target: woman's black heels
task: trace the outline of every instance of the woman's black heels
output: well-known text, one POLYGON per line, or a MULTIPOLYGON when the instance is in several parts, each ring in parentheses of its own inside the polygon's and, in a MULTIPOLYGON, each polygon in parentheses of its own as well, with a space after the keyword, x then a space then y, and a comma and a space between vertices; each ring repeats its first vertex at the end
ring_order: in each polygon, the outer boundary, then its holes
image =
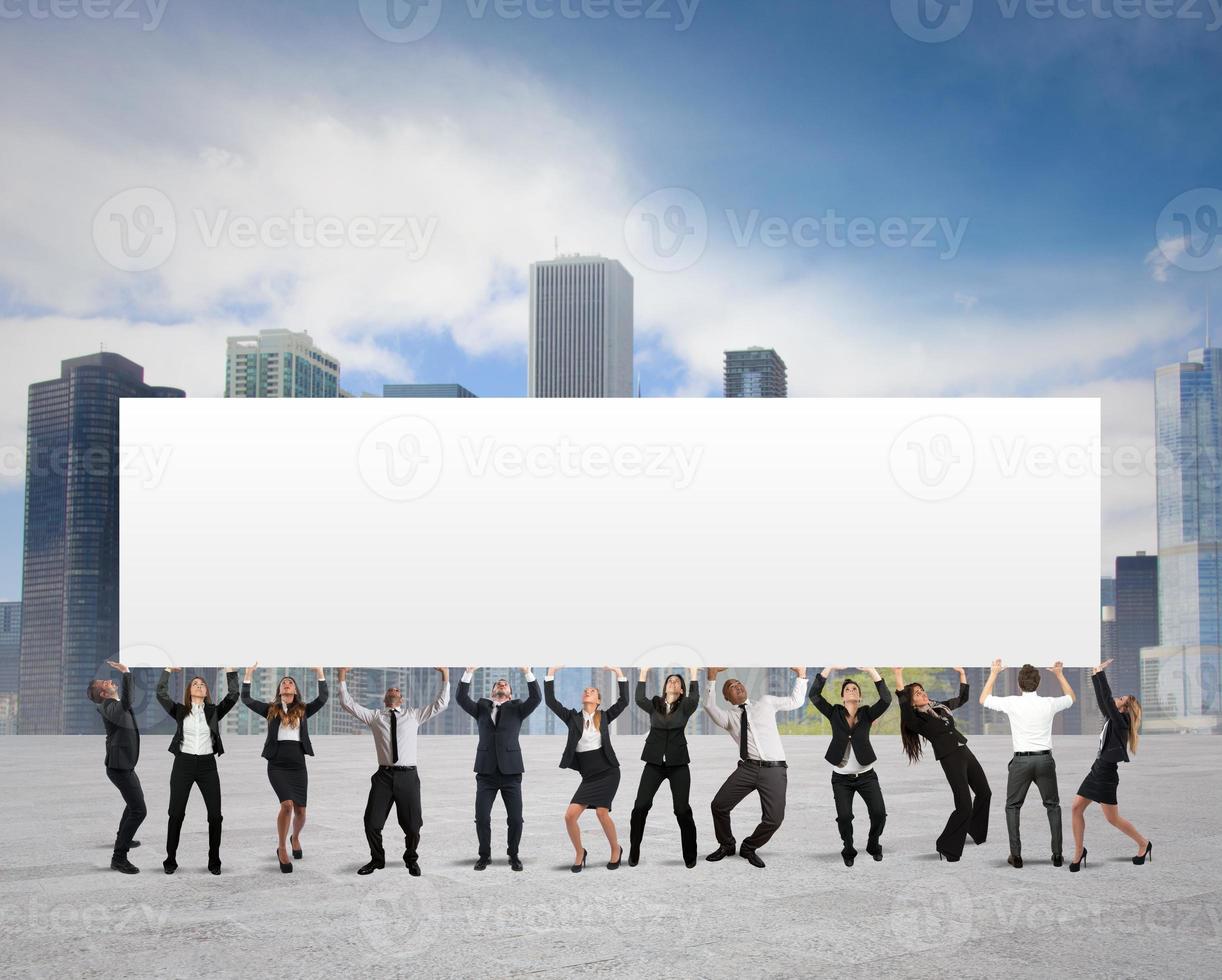
POLYGON ((1131 862, 1135 865, 1143 865, 1148 860, 1152 861, 1152 842, 1148 840, 1143 854, 1133 857, 1131 862))
POLYGON ((623 856, 623 850, 621 845, 619 851, 619 855, 615 861, 609 861, 606 866, 609 870, 619 869, 623 856))
POLYGON ((1082 857, 1076 862, 1071 862, 1069 868, 1070 873, 1077 873, 1085 862, 1088 853, 1087 849, 1083 846, 1082 857))
POLYGON ((940 861, 945 860, 948 862, 953 863, 961 859, 957 857, 954 857, 939 850, 937 852, 939 856, 940 861))
POLYGON ((574 873, 578 873, 582 871, 585 866, 588 853, 583 847, 583 855, 581 863, 572 865, 570 870, 574 873))
POLYGON ((276 853, 277 862, 279 863, 280 871, 287 874, 293 872, 293 866, 291 862, 281 862, 279 858, 280 850, 278 847, 276 853))
POLYGON ((291 852, 294 859, 302 859, 303 855, 303 850, 299 847, 293 848, 291 852))

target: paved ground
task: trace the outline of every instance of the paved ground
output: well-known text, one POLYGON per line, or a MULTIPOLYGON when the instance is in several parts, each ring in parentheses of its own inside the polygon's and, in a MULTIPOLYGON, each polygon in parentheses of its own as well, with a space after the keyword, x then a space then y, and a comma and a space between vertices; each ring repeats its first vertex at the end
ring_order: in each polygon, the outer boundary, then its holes
MULTIPOLYGON (((120 799, 103 774, 101 737, 23 737, 0 742, 0 814, 7 838, 0 864, 0 974, 43 977, 243 975, 248 978, 350 974, 417 977, 554 976, 646 976, 662 972, 695 977, 794 977, 835 973, 840 977, 1099 977, 1216 975, 1222 948, 1221 740, 1185 737, 1149 738, 1121 775, 1121 809, 1155 841, 1155 862, 1139 869, 1128 862, 1134 847, 1093 809, 1086 834, 1090 855, 1085 872, 1072 876, 1045 861, 1046 820, 1034 796, 1025 811, 1027 867, 1018 872, 1005 865, 1004 780, 1010 741, 995 736, 972 739, 994 787, 991 838, 955 866, 938 863, 932 845, 951 803, 940 769, 931 759, 911 769, 901 761, 897 739, 878 739, 889 816, 883 863, 861 860, 849 870, 839 860, 823 737, 789 738, 790 791, 787 823, 763 854, 769 867, 757 871, 740 858, 685 869, 665 787, 654 810, 641 866, 607 872, 607 847, 591 814, 586 818, 591 867, 574 876, 561 816, 577 778, 557 768, 559 738, 527 738, 525 873, 513 874, 501 859, 484 873, 474 873, 472 738, 434 737, 423 741, 425 820, 420 879, 411 879, 400 863, 362 879, 353 872, 367 857, 360 823, 374 753, 368 737, 316 738, 304 856, 291 876, 278 873, 274 858, 274 801, 259 754, 263 739, 233 736, 221 761, 225 803, 224 875, 206 873, 203 800, 193 796, 174 878, 161 874, 170 756, 161 737, 148 737, 140 770, 151 810, 133 857, 144 873, 129 878, 106 870, 120 799)), ((714 848, 707 802, 734 762, 734 745, 724 736, 693 738, 693 794, 703 854, 714 848)), ((1061 738, 1057 751, 1068 841, 1068 802, 1094 754, 1095 738, 1061 738)), ((627 762, 614 815, 625 837, 640 764, 627 762)), ((749 799, 735 825, 741 840, 759 813, 749 799)), ((621 760, 638 758, 640 738, 617 740, 621 760)))

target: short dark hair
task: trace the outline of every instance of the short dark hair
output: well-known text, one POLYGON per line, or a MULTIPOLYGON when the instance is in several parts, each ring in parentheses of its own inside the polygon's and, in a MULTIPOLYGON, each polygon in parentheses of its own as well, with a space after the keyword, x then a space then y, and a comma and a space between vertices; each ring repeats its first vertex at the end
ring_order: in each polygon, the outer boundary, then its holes
POLYGON ((847 686, 852 685, 858 687, 859 693, 861 690, 861 686, 857 681, 851 678, 845 678, 842 683, 840 693, 841 698, 843 699, 844 692, 847 686))
POLYGON ((1032 692, 1036 691, 1040 683, 1041 677, 1041 673, 1039 669, 1030 664, 1025 664, 1019 669, 1018 680, 1018 684, 1021 691, 1026 692, 1032 692))
POLYGON ((87 689, 86 695, 89 700, 99 705, 103 700, 101 692, 103 681, 96 679, 91 681, 87 689))

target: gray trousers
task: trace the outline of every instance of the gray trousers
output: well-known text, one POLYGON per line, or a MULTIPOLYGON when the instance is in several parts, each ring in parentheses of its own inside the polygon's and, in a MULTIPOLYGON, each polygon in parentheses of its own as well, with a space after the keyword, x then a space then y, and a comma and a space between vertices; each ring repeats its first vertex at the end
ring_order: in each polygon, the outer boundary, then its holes
POLYGON ((761 804, 761 821, 749 837, 743 840, 741 848, 752 851, 766 844, 781 825, 784 819, 787 784, 787 769, 783 767, 762 767, 741 762, 712 799, 711 808, 716 838, 722 846, 734 847, 736 842, 732 831, 730 814, 734 807, 752 792, 758 792, 761 804))
POLYGON ((1062 836, 1061 813, 1056 775, 1056 766, 1052 754, 1047 755, 1013 756, 1008 767, 1006 816, 1011 854, 1021 857, 1020 820, 1020 810, 1030 787, 1033 782, 1038 789, 1049 820, 1052 855, 1062 855, 1062 836))

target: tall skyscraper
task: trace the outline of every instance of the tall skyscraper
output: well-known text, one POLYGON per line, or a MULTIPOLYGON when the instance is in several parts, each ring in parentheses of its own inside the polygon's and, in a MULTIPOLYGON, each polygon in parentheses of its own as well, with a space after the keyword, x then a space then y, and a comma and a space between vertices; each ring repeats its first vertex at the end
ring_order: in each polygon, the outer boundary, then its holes
POLYGON ((1155 647, 1159 645, 1158 558, 1139 550, 1134 556, 1117 556, 1115 563, 1115 634, 1114 663, 1109 670, 1109 681, 1115 690, 1141 695, 1141 649, 1148 647, 1155 647))
POLYGON ((284 329, 266 329, 257 335, 230 337, 227 342, 225 397, 339 397, 343 394, 339 387, 340 364, 336 358, 317 348, 306 332, 297 333, 284 329))
POLYGON ((756 346, 741 350, 726 351, 724 365, 724 397, 731 398, 754 397, 787 397, 787 371, 785 363, 774 350, 756 346))
POLYGON ((19 692, 19 729, 23 734, 94 733, 100 730, 95 708, 84 696, 87 684, 97 676, 112 676, 104 661, 118 655, 118 589, 119 397, 185 397, 183 390, 145 384, 142 367, 115 353, 99 353, 62 361, 60 378, 29 385, 19 692))
POLYGON ((1156 427, 1158 643, 1141 651, 1141 690, 1149 730, 1216 730, 1222 720, 1222 674, 1219 669, 1222 638, 1222 555, 1222 432, 1219 411, 1222 406, 1222 349, 1207 347, 1190 352, 1186 361, 1157 369, 1155 387, 1156 427))
POLYGON ((21 602, 0 602, 0 735, 16 734, 18 696, 21 617, 21 602))
POLYGON ((427 383, 416 383, 412 384, 384 384, 383 389, 383 398, 437 398, 441 397, 454 398, 472 398, 477 396, 460 384, 450 383, 431 384, 427 383))
POLYGON ((632 393, 633 353, 633 278, 618 261, 600 257, 566 256, 530 265, 529 306, 528 393, 532 397, 630 397, 632 393))

